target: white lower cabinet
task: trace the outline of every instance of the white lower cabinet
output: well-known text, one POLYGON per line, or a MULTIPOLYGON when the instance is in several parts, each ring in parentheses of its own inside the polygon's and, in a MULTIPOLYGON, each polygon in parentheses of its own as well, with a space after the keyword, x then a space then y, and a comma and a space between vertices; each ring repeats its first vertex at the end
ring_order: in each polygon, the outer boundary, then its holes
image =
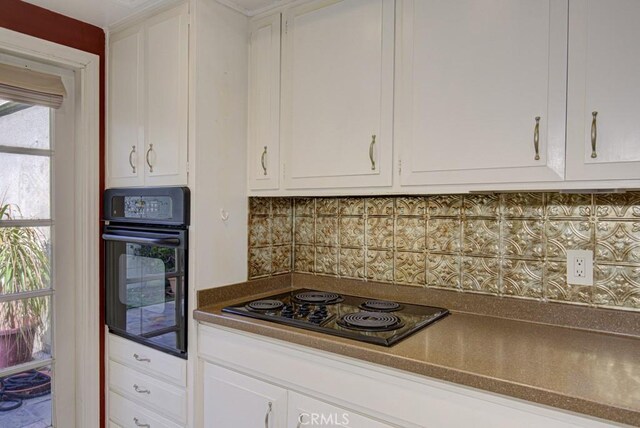
POLYGON ((538 405, 432 379, 297 345, 231 329, 200 324, 198 328, 198 354, 201 364, 203 385, 200 394, 202 424, 204 428, 230 427, 239 428, 294 428, 319 427, 380 428, 388 427, 419 428, 440 426, 447 427, 462 427, 511 428, 515 426, 532 428, 607 427, 614 426, 605 422, 538 405))
POLYGON ((360 415, 348 410, 258 379, 205 361, 203 365, 203 427, 223 427, 246 428, 262 427, 269 428, 299 428, 307 426, 363 428, 390 428, 391 426, 360 415))
POLYGON ((147 374, 154 378, 166 381, 183 387, 186 386, 186 380, 187 364, 186 360, 179 359, 174 356, 161 352, 143 345, 112 334, 108 334, 109 352, 109 357, 111 360, 132 368, 142 373, 147 374))
POLYGON ((110 375, 110 389, 121 394, 125 397, 138 402, 157 412, 182 423, 186 423, 186 390, 169 384, 163 381, 159 380, 113 361, 110 361, 109 367, 110 375))
POLYGON ((287 428, 299 428, 308 426, 325 427, 373 428, 390 428, 391 426, 353 412, 289 390, 288 399, 288 409, 287 428))
POLYGON ((283 388, 259 380, 209 363, 204 363, 204 389, 203 393, 204 409, 204 427, 220 427, 251 428, 256 427, 275 428, 284 427, 287 410, 287 391, 283 388))
POLYGON ((179 428, 187 425, 186 361, 114 335, 108 334, 108 414, 111 426, 125 428, 179 428))
POLYGON ((125 428, 136 428, 143 427, 152 428, 180 428, 180 425, 174 423, 133 402, 114 392, 109 392, 110 414, 111 423, 115 426, 125 428))

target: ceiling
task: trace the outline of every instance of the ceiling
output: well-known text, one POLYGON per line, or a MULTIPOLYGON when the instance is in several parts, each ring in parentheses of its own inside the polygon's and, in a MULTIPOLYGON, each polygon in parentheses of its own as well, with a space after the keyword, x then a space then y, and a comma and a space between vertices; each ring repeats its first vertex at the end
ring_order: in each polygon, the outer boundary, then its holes
MULTIPOLYGON (((27 2, 50 10, 97 26, 102 28, 106 28, 120 21, 145 9, 164 3, 172 2, 170 0, 23 0, 27 2)), ((270 8, 290 2, 292 0, 218 0, 219 2, 227 5, 247 15, 254 15, 270 8)))
POLYGON ((247 15, 252 16, 269 9, 284 4, 289 3, 294 0, 217 0, 220 2, 228 5, 246 14, 247 15))
POLYGON ((149 7, 165 2, 167 0, 23 0, 27 2, 75 19, 92 24, 101 28, 105 28, 123 19, 149 7))

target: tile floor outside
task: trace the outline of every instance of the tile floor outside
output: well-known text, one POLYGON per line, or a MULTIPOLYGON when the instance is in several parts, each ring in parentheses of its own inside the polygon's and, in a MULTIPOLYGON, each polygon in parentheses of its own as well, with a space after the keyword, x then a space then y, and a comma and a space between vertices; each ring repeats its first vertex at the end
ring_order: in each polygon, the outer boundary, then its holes
POLYGON ((51 415, 52 404, 51 401, 51 394, 22 401, 22 405, 18 408, 10 411, 0 412, 0 428, 47 428, 52 426, 51 415))

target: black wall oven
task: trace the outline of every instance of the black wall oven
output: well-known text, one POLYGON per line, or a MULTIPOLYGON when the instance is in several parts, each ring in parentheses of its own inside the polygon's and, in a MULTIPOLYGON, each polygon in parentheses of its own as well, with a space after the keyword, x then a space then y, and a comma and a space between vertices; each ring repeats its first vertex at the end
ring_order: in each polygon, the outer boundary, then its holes
POLYGON ((109 189, 105 191, 103 239, 105 243, 105 306, 106 322, 111 332, 151 347, 187 359, 187 311, 188 257, 189 189, 184 187, 153 188, 109 189))

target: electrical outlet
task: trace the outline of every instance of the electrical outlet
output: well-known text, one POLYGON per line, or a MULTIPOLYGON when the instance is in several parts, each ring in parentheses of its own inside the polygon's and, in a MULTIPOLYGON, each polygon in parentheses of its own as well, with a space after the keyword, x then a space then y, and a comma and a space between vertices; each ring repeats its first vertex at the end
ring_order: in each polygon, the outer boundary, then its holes
POLYGON ((577 278, 584 278, 586 277, 585 266, 586 262, 584 257, 580 256, 575 256, 574 259, 574 266, 573 275, 577 278))
POLYGON ((593 252, 586 250, 567 250, 567 283, 575 285, 593 285, 593 252))

